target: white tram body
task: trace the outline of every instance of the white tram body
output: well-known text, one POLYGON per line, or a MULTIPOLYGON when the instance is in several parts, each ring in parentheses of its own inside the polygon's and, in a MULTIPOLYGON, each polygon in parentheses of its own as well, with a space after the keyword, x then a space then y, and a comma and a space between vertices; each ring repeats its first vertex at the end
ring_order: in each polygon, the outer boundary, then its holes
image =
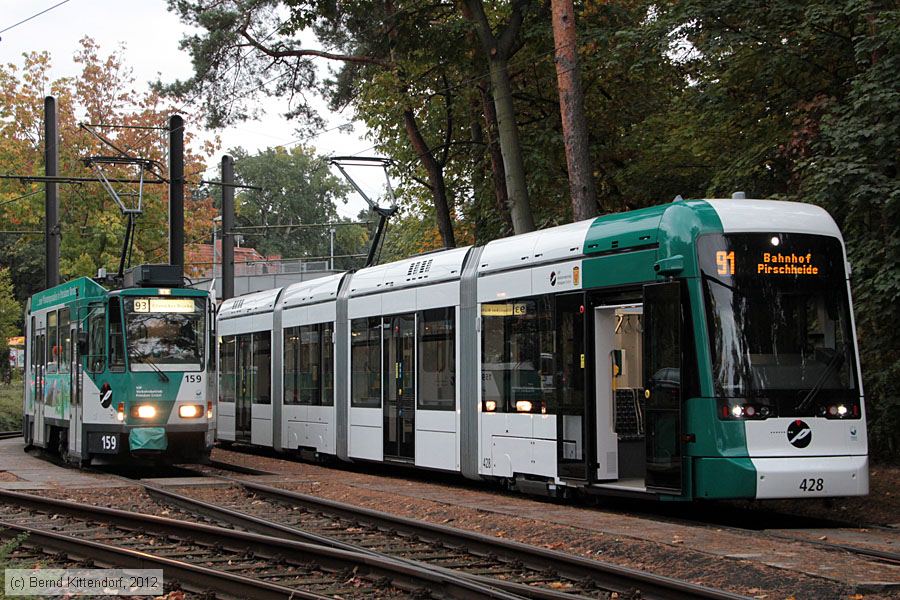
POLYGON ((230 299, 219 309, 217 333, 219 344, 218 439, 351 461, 385 462, 458 473, 470 478, 498 478, 529 492, 558 493, 571 489, 669 499, 861 495, 868 492, 866 428, 843 242, 830 216, 817 207, 780 201, 685 201, 561 226, 471 247, 443 251, 230 299), (756 305, 736 322, 755 327, 773 318, 783 325, 771 338, 753 332, 722 335, 722 307, 711 268, 732 287, 758 286, 793 308, 792 314, 764 315, 765 305, 756 305), (742 345, 743 363, 730 365, 725 343, 742 345), (769 267, 765 261, 803 257, 804 266, 769 267), (780 255, 760 245, 777 241, 780 255))

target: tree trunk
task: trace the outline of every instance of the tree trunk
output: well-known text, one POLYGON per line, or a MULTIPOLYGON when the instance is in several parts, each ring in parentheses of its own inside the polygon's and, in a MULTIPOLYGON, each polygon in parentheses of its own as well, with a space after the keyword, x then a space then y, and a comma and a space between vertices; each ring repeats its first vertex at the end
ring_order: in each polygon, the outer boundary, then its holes
POLYGON ((407 134, 416 153, 425 168, 434 198, 436 219, 444 248, 456 248, 455 238, 449 208, 447 191, 441 165, 437 162, 422 135, 412 110, 407 108, 403 113, 404 124, 407 134))
POLYGON ((555 58, 562 126, 570 188, 572 210, 575 222, 597 216, 597 201, 596 190, 592 174, 586 119, 584 111, 584 100, 577 54, 577 40, 573 0, 551 0, 553 33, 556 52, 555 58))
POLYGON ((512 5, 512 12, 509 21, 496 37, 486 16, 482 0, 464 0, 462 7, 464 16, 472 22, 479 40, 481 48, 489 63, 490 77, 497 116, 498 134, 503 161, 511 217, 515 234, 534 231, 534 222, 529 201, 523 156, 513 102, 512 89, 508 67, 508 60, 512 53, 515 40, 521 27, 527 2, 523 0, 516 0, 512 5))
POLYGON ((533 231, 535 227, 530 205, 526 181, 524 162, 513 102, 511 85, 506 59, 490 58, 490 69, 498 134, 502 156, 511 217, 515 234, 519 234, 533 231))
POLYGON ((515 231, 511 215, 511 206, 507 192, 505 171, 502 154, 497 139, 497 120, 494 101, 489 90, 479 85, 486 125, 487 139, 492 171, 492 177, 498 209, 510 232, 515 231))

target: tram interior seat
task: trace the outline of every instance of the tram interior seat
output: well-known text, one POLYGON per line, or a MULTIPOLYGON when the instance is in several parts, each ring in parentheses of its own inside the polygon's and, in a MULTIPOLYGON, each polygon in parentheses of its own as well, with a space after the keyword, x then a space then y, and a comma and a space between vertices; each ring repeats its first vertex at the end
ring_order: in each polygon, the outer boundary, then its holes
POLYGON ((615 391, 615 429, 618 435, 618 479, 643 478, 645 474, 646 455, 644 425, 644 414, 645 402, 643 389, 627 388, 620 388, 615 391))

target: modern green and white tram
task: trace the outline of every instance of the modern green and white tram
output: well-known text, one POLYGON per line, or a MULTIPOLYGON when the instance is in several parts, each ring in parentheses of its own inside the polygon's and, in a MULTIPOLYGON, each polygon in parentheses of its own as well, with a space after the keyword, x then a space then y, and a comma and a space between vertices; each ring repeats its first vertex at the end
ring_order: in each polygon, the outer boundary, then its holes
MULTIPOLYGON (((183 462, 201 460, 208 456, 214 440, 214 405, 208 394, 208 333, 212 320, 207 292, 177 287, 162 287, 152 276, 136 281, 133 287, 109 291, 88 277, 76 279, 39 293, 30 298, 26 308, 26 359, 23 425, 26 444, 57 452, 69 462, 84 465, 97 458, 114 463, 142 458, 158 462, 183 462)), ((135 268, 137 273, 166 274, 166 268, 154 265, 135 268)), ((165 284, 178 285, 180 278, 167 277, 165 284)))
POLYGON ((803 203, 735 199, 683 201, 607 216, 469 247, 439 252, 228 300, 219 310, 219 439, 359 461, 398 463, 504 481, 528 492, 556 494, 582 492, 650 496, 666 499, 858 496, 869 491, 865 414, 848 281, 849 267, 839 229, 825 210, 803 203))

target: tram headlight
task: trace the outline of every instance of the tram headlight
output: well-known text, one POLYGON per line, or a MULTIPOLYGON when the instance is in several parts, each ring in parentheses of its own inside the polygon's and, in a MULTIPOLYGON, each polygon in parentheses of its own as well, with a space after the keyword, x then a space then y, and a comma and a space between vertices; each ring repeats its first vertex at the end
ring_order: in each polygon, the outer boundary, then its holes
POLYGON ((484 408, 486 412, 492 412, 496 411, 497 405, 496 401, 492 400, 486 400, 484 403, 484 408))
POLYGON ((156 415, 156 408, 152 405, 139 405, 136 409, 136 414, 138 418, 145 419, 153 419, 156 415))
POLYGON ((178 415, 182 418, 196 418, 201 416, 203 412, 203 408, 199 405, 188 404, 179 406, 178 415))
POLYGON ((854 418, 858 417, 859 413, 859 406, 855 404, 840 403, 840 404, 823 405, 819 407, 819 415, 831 419, 854 418))
POLYGON ((721 417, 727 419, 738 419, 759 420, 766 419, 773 415, 772 407, 761 403, 754 404, 754 403, 739 404, 721 403, 721 417))
POLYGON ((213 415, 213 403, 210 399, 207 403, 207 419, 212 419, 213 415))
POLYGON ((533 407, 532 401, 527 400, 520 400, 516 402, 516 408, 517 412, 531 412, 533 407))

